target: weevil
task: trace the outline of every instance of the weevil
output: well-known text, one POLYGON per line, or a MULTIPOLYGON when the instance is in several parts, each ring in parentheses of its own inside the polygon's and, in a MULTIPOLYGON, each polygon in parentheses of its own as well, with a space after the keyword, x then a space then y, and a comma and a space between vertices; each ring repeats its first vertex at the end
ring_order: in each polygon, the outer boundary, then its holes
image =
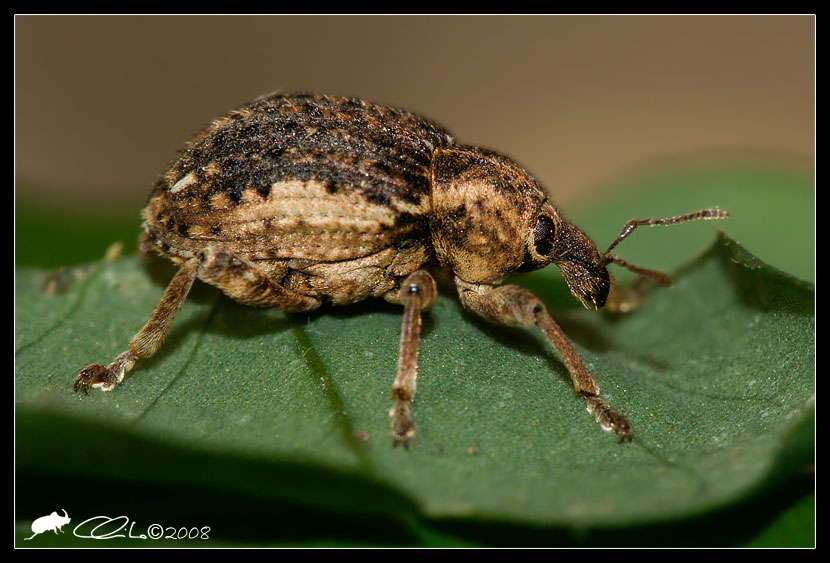
POLYGON ((603 308, 613 284, 607 266, 614 263, 665 286, 672 284, 669 275, 631 265, 610 252, 637 227, 726 218, 727 212, 714 208, 666 219, 631 220, 603 254, 585 233, 564 219, 538 182, 511 158, 487 149, 459 144, 445 128, 408 111, 352 98, 310 94, 273 94, 259 98, 215 121, 192 139, 156 183, 143 210, 142 248, 167 257, 180 266, 144 327, 130 341, 129 348, 108 365, 92 364, 81 370, 73 386, 76 392, 97 388, 108 391, 119 385, 138 359, 155 355, 196 278, 215 287, 242 304, 306 313, 325 305, 346 305, 375 297, 404 306, 397 371, 392 387, 391 430, 394 444, 407 444, 416 434, 411 405, 416 391, 422 313, 428 310, 437 296, 436 271, 450 272, 463 308, 498 324, 538 326, 568 370, 576 395, 586 398, 587 408, 604 430, 616 432, 622 442, 633 437, 629 420, 600 397, 598 385, 573 344, 531 290, 515 285, 499 285, 509 274, 534 270, 555 263, 572 293, 585 307, 603 308))

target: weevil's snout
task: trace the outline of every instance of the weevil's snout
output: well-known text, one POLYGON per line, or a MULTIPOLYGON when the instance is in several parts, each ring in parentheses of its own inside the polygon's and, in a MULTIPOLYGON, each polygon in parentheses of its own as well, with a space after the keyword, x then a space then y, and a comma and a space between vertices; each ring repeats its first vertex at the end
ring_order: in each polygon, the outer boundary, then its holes
POLYGON ((567 261, 558 264, 572 294, 587 308, 599 309, 605 305, 609 294, 611 284, 609 272, 603 264, 584 263, 573 261, 567 261))
POLYGON ((607 300, 611 285, 611 279, 607 267, 607 263, 597 249, 593 242, 581 231, 572 225, 567 223, 559 229, 554 256, 554 262, 560 269, 571 292, 585 307, 598 309, 604 306, 607 300))

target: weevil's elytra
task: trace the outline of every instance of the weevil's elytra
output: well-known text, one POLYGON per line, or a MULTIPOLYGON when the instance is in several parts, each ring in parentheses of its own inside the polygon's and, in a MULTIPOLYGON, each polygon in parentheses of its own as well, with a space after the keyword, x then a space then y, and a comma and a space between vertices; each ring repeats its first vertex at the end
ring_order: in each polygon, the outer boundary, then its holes
POLYGON ((570 373, 576 394, 584 398, 602 428, 617 433, 621 441, 633 439, 629 420, 599 397, 599 387, 574 346, 534 294, 521 286, 499 285, 508 274, 539 269, 553 262, 560 268, 572 293, 584 306, 604 307, 612 285, 607 265, 612 262, 666 286, 672 281, 666 274, 631 265, 609 252, 639 226, 665 225, 697 219, 724 219, 727 213, 713 208, 677 217, 630 221, 604 254, 584 233, 564 219, 534 177, 508 157, 486 149, 458 144, 441 126, 403 110, 351 98, 309 94, 273 95, 259 99, 217 120, 194 138, 157 182, 143 211, 142 248, 153 250, 181 265, 155 310, 124 352, 108 365, 93 364, 80 371, 74 390, 87 393, 89 388, 114 389, 139 359, 155 355, 196 278, 213 285, 242 304, 306 312, 326 305, 345 305, 376 296, 404 306, 397 376, 393 382, 390 418, 394 443, 407 445, 416 432, 412 412, 417 380, 421 316, 433 304, 438 290, 432 274, 436 269, 450 269, 463 307, 497 323, 538 326, 570 373))

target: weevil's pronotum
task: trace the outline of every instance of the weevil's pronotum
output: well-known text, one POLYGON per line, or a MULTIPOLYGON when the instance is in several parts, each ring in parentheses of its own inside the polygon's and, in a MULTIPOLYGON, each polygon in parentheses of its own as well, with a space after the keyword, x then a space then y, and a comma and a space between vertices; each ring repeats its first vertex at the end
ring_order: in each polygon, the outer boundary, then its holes
POLYGON ((631 220, 603 254, 583 232, 565 220, 533 177, 509 158, 489 150, 457 144, 446 129, 404 110, 350 98, 307 94, 262 96, 216 121, 195 137, 155 185, 143 213, 142 247, 167 257, 180 266, 145 326, 131 340, 129 348, 108 365, 91 364, 79 372, 74 391, 114 390, 138 359, 155 355, 196 278, 217 287, 239 303, 296 312, 310 311, 327 304, 346 305, 376 296, 404 307, 397 375, 392 386, 394 405, 390 411, 393 444, 406 443, 416 434, 411 409, 417 382, 421 316, 434 302, 438 290, 433 275, 440 268, 451 272, 463 307, 496 323, 538 326, 568 369, 576 391, 604 429, 616 431, 622 441, 633 437, 628 419, 601 399, 598 386, 572 343, 532 292, 517 285, 499 285, 508 274, 534 270, 556 263, 574 296, 585 306, 604 307, 612 284, 607 267, 612 262, 666 286, 672 282, 667 275, 631 265, 610 252, 637 227, 726 217, 724 210, 708 209, 674 218, 631 220))

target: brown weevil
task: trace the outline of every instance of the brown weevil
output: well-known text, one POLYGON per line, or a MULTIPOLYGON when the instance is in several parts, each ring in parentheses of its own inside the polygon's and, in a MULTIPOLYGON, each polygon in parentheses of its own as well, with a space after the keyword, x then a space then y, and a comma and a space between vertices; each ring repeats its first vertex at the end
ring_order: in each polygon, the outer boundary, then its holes
POLYGON ((629 420, 599 397, 599 388, 576 349, 533 292, 516 285, 499 285, 510 273, 535 270, 554 262, 559 267, 571 292, 584 306, 604 307, 612 285, 607 266, 613 262, 664 285, 672 283, 667 275, 631 265, 609 252, 637 227, 728 217, 725 211, 708 209, 678 217, 630 221, 604 254, 581 230, 564 220, 533 176, 507 157, 482 148, 459 145, 444 128, 407 111, 351 98, 308 94, 271 95, 260 98, 215 121, 193 139, 155 185, 143 213, 142 248, 162 254, 180 266, 145 326, 131 340, 129 348, 108 365, 92 364, 82 369, 75 382, 74 391, 114 390, 138 359, 154 356, 197 277, 244 304, 294 312, 311 311, 328 304, 345 305, 376 296, 404 307, 397 375, 392 386, 394 405, 390 411, 393 444, 405 444, 416 434, 411 409, 417 381, 421 315, 433 304, 438 290, 433 275, 439 268, 451 272, 463 307, 498 324, 538 325, 570 373, 576 394, 586 398, 588 409, 606 431, 615 431, 622 441, 633 438, 629 420))

